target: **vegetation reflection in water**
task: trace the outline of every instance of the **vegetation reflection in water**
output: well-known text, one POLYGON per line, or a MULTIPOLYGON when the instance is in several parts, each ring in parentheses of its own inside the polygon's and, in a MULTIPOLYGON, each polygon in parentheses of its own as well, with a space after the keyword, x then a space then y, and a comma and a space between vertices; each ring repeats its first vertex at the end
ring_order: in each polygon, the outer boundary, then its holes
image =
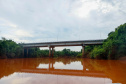
POLYGON ((0 84, 41 84, 82 84, 86 83, 87 84, 103 84, 120 83, 125 84, 126 82, 125 77, 126 79, 126 60, 97 60, 91 59, 73 58, 27 58, 25 59, 0 59, 0 84))

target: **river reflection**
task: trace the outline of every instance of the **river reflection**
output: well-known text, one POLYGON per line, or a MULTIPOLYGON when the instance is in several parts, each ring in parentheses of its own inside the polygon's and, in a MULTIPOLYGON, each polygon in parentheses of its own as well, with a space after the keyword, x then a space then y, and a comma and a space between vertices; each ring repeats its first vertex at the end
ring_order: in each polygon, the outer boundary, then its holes
POLYGON ((96 60, 90 59, 72 58, 27 58, 23 59, 0 59, 0 84, 111 84, 113 83, 126 84, 126 60, 96 60))

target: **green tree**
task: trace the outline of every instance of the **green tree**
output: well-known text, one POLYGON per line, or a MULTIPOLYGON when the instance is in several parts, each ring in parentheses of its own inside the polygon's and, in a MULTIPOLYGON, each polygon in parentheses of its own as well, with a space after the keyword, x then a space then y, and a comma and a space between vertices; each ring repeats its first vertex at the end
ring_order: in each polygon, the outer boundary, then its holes
POLYGON ((121 25, 114 29, 116 30, 111 32, 108 34, 108 37, 104 42, 102 47, 97 47, 92 50, 91 54, 91 58, 103 58, 107 59, 105 58, 110 59, 117 59, 123 56, 126 56, 126 23, 122 25, 121 25))

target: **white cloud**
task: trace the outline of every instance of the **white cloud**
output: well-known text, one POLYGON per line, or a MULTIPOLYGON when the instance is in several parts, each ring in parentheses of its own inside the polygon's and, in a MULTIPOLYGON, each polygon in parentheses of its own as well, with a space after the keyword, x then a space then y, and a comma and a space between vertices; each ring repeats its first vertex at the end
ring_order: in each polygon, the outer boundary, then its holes
POLYGON ((83 68, 81 64, 81 62, 76 62, 78 61, 74 62, 71 62, 71 64, 67 64, 65 65, 61 62, 56 62, 54 65, 55 69, 70 69, 79 70, 83 70, 83 68))
POLYGON ((1 21, 0 26, 0 27, 5 26, 16 28, 17 26, 17 25, 10 22, 2 18, 0 18, 0 23, 1 21))
POLYGON ((89 17, 91 11, 93 10, 97 10, 98 9, 98 5, 96 1, 90 1, 84 0, 80 0, 80 3, 77 5, 73 7, 73 13, 77 16, 81 18, 85 18, 89 17), (79 6, 79 4, 80 4, 80 5, 79 6))
POLYGON ((24 30, 17 30, 15 33, 16 35, 22 37, 27 37, 25 36, 29 37, 33 37, 33 35, 28 32, 24 30))

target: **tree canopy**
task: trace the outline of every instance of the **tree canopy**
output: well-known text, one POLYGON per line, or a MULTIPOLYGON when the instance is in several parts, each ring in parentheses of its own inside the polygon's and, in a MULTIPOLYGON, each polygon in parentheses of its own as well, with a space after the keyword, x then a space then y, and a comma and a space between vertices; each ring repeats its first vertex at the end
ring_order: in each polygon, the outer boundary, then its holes
POLYGON ((122 25, 121 25, 114 29, 116 30, 111 32, 108 34, 108 37, 104 42, 102 46, 98 46, 94 47, 90 53, 90 58, 93 58, 104 59, 102 58, 107 59, 117 59, 123 56, 126 56, 126 23, 122 25))

